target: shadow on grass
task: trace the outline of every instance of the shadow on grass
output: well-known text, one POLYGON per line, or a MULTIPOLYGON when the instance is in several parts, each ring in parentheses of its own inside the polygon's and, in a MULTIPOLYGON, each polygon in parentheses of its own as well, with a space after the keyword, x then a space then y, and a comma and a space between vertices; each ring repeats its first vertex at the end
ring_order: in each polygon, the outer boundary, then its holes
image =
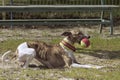
MULTIPOLYGON (((31 68, 44 69, 51 69, 43 65, 40 65, 38 66, 34 64, 30 64, 29 67, 31 68)), ((52 68, 55 69, 59 69, 64 70, 64 68, 52 68)))
POLYGON ((120 59, 120 50, 116 51, 112 51, 104 50, 96 50, 82 49, 78 48, 77 51, 77 53, 85 54, 96 57, 103 59, 120 59))
POLYGON ((29 67, 32 68, 44 69, 48 69, 48 67, 41 65, 38 66, 34 64, 30 64, 29 67))
POLYGON ((109 35, 108 37, 120 37, 120 36, 119 32, 118 34, 109 35))

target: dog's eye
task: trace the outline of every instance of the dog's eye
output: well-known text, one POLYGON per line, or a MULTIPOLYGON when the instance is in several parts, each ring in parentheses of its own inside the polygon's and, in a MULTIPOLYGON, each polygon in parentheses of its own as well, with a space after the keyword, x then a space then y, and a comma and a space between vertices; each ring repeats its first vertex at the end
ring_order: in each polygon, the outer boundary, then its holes
POLYGON ((83 35, 83 33, 81 32, 79 32, 78 35, 83 35))
POLYGON ((91 36, 87 36, 88 40, 90 37, 91 36))

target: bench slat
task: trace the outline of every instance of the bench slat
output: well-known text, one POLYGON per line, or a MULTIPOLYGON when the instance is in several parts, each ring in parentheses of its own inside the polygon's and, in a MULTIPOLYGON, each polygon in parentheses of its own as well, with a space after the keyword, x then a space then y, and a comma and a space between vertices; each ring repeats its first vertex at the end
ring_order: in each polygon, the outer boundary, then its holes
POLYGON ((53 24, 51 25, 57 24, 61 24, 68 25, 68 23, 71 24, 86 24, 84 23, 89 24, 110 24, 110 23, 109 19, 108 21, 106 20, 102 20, 101 22, 101 19, 25 19, 23 20, 0 20, 0 25, 12 25, 10 24, 15 25, 44 25, 53 24))
POLYGON ((88 10, 95 11, 99 11, 104 10, 102 11, 107 11, 118 8, 120 7, 116 5, 31 5, 29 6, 0 6, 0 12, 4 11, 9 12, 23 12, 21 11, 34 12, 35 11, 36 12, 51 11, 77 11, 75 10, 80 11, 84 11, 88 10))

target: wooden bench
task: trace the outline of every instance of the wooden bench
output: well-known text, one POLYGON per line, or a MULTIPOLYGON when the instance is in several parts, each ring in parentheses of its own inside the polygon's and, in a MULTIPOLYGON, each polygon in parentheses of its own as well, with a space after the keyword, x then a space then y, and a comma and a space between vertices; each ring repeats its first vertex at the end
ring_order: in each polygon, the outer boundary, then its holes
POLYGON ((102 24, 110 24, 110 34, 113 34, 113 17, 112 12, 114 9, 118 9, 119 7, 120 6, 112 5, 32 5, 28 6, 0 6, 0 12, 47 12, 51 11, 52 12, 65 12, 80 11, 96 11, 94 12, 100 11, 101 13, 101 17, 97 19, 19 19, 15 20, 17 19, 7 20, 0 20, 0 25, 27 25, 25 24, 34 25, 46 25, 61 24, 67 25, 68 24, 101 24, 100 29, 100 34, 102 31, 102 24), (103 12, 108 12, 109 14, 109 20, 107 20, 103 19, 103 12))

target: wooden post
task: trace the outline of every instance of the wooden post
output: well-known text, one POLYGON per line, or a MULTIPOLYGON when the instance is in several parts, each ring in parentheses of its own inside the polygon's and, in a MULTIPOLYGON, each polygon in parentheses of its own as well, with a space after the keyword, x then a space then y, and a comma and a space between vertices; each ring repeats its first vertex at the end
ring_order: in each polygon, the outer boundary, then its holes
MULTIPOLYGON (((13 19, 13 15, 11 11, 10 13, 10 19, 12 20, 13 19)), ((10 0, 10 5, 13 5, 13 0, 10 0)), ((13 27, 11 23, 11 25, 11 30, 13 27)))
MULTIPOLYGON (((5 20, 6 18, 6 13, 4 12, 2 12, 2 19, 5 20)), ((2 6, 5 6, 5 0, 2 0, 2 6)), ((4 24, 3 27, 4 28, 5 28, 4 24)))
MULTIPOLYGON (((104 11, 101 11, 101 22, 102 22, 103 22, 104 11)), ((100 33, 102 33, 103 26, 102 23, 101 23, 100 26, 100 33)), ((105 5, 104 4, 103 0, 101 0, 101 5, 105 5)))
POLYGON ((111 21, 110 28, 110 34, 113 35, 113 21, 112 10, 110 12, 110 23, 111 21))

